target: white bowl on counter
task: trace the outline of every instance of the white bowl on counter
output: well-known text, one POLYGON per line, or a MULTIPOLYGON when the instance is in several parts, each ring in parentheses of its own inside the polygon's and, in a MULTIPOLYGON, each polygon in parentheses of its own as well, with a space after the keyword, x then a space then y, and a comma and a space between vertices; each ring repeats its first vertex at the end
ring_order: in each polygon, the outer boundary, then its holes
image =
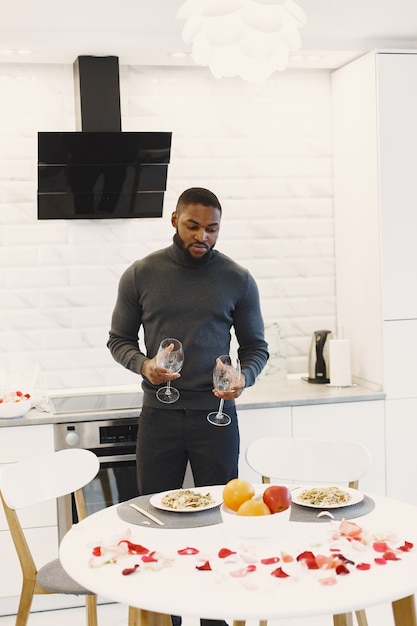
POLYGON ((32 400, 27 398, 16 401, 4 401, 0 403, 0 419, 7 419, 23 417, 29 411, 32 406, 32 400))

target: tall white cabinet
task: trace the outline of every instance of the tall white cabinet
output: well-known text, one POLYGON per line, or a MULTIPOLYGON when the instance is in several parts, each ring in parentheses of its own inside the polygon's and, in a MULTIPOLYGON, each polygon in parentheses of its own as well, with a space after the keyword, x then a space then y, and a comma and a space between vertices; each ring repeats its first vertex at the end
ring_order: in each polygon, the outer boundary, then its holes
POLYGON ((334 170, 337 308, 338 322, 351 343, 353 375, 359 379, 384 390, 387 395, 385 420, 386 428, 387 494, 417 504, 417 456, 415 452, 417 441, 417 117, 417 55, 415 51, 369 53, 332 74, 333 102, 334 170))

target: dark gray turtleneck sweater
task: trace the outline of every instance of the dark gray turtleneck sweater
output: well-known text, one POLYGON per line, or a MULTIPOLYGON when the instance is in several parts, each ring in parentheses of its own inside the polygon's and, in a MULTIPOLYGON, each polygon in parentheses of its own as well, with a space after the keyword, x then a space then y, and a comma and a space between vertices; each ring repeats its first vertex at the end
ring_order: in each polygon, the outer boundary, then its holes
MULTIPOLYGON (((264 339, 264 326, 260 308, 258 289, 254 280, 248 271, 220 252, 213 250, 206 255, 203 263, 197 263, 175 243, 170 246, 133 263, 123 274, 120 281, 116 305, 113 313, 108 345, 114 359, 128 369, 139 374, 144 360, 156 356, 160 341, 167 337, 175 337, 183 343, 185 359, 180 378, 175 380, 174 386, 180 391, 180 399, 173 405, 163 405, 154 397, 157 387, 143 377, 144 405, 167 410, 176 408, 216 410, 219 401, 213 394, 212 370, 217 357, 230 352, 230 329, 234 327, 239 346, 239 356, 247 387, 251 386, 266 364, 268 357, 267 344, 264 339), (138 347, 138 332, 142 325, 144 330, 145 349, 138 347)), ((226 406, 233 403, 225 401, 226 406)))

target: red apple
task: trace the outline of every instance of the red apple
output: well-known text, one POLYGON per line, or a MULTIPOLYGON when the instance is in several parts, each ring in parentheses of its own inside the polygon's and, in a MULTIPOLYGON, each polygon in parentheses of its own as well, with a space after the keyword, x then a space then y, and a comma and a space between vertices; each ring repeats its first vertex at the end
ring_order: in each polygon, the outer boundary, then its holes
POLYGON ((276 485, 272 485, 266 489, 263 494, 263 500, 265 504, 269 507, 272 513, 282 512, 290 507, 292 499, 291 497, 291 493, 287 487, 283 486, 276 485))

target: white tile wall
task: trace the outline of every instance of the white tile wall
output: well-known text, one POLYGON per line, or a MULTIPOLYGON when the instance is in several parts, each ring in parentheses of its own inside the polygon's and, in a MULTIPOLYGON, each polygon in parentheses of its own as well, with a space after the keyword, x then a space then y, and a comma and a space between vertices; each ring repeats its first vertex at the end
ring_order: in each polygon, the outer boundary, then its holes
POLYGON ((120 67, 123 130, 168 130, 174 133, 163 219, 121 220, 37 221, 36 190, 37 130, 75 130, 73 66, 0 64, 0 316, 0 373, 20 385, 31 378, 37 362, 49 389, 133 384, 138 379, 113 361, 105 346, 120 273, 134 260, 170 242, 173 232, 168 219, 179 194, 190 185, 210 187, 219 197, 224 207, 222 230, 217 247, 250 269, 259 283, 265 321, 280 323, 289 373, 306 372, 311 332, 321 327, 335 329, 335 285, 332 186, 332 152, 330 122, 330 74, 326 71, 289 71, 275 76, 264 86, 254 86, 235 79, 217 81, 203 68, 120 67))

